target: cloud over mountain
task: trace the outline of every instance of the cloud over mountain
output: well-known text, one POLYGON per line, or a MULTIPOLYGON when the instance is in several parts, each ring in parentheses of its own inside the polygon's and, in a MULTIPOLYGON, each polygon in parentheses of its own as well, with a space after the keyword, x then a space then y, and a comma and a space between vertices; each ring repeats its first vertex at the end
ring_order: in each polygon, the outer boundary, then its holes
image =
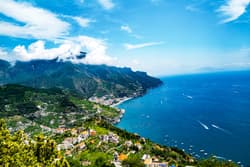
MULTIPOLYGON (((19 45, 14 48, 9 55, 9 59, 16 60, 27 61, 34 59, 46 59, 48 60, 58 58, 64 61, 70 61, 74 63, 96 64, 100 64, 115 65, 115 58, 113 58, 107 54, 107 47, 105 41, 98 39, 93 38, 86 36, 79 36, 65 40, 60 44, 56 47, 50 48, 46 48, 46 42, 42 40, 39 40, 29 45, 27 48, 23 45, 19 45), (76 57, 80 55, 80 51, 86 51, 87 53, 86 57, 80 59, 76 57)), ((0 52, 0 56, 5 55, 5 59, 7 54, 3 49, 0 52)))
MULTIPOLYGON (((114 64, 114 58, 107 55, 107 45, 103 40, 83 35, 75 36, 73 37, 69 35, 69 32, 71 24, 62 19, 69 18, 77 22, 80 27, 88 27, 91 22, 95 22, 93 20, 77 16, 58 15, 42 8, 37 7, 30 3, 11 0, 6 0, 4 1, 0 1, 0 13, 6 17, 11 18, 10 20, 0 21, 0 35, 11 37, 27 39, 34 39, 38 41, 32 43, 27 46, 23 45, 18 45, 8 52, 1 48, 0 49, 0 58, 12 61, 18 60, 27 61, 34 59, 51 59, 58 58, 65 61, 71 61, 75 63, 98 64, 105 64, 109 65, 114 64), (57 46, 50 48, 46 48, 46 42, 49 41, 56 42, 57 46), (86 57, 82 59, 77 58, 81 51, 85 51, 88 53, 86 57)), ((108 9, 114 6, 113 5, 112 1, 100 0, 100 3, 108 9)))

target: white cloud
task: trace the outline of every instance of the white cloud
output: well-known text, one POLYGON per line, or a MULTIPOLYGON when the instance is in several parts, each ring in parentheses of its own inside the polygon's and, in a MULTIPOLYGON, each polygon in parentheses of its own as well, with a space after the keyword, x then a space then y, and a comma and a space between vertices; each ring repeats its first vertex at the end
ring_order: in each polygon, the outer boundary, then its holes
POLYGON ((192 5, 187 5, 185 8, 186 11, 193 12, 201 12, 199 11, 201 10, 196 7, 192 5))
POLYGON ((141 39, 144 37, 140 35, 134 33, 131 27, 127 25, 122 25, 120 28, 121 31, 124 31, 128 33, 129 34, 131 35, 129 36, 136 38, 137 39, 141 39))
POLYGON ((12 18, 21 23, 22 24, 17 24, 9 22, 0 21, 0 35, 15 37, 25 38, 48 39, 54 39, 67 34, 69 28, 69 24, 59 19, 56 15, 49 11, 33 6, 29 3, 11 0, 2 0, 0 3, 0 13, 8 17, 12 18))
POLYGON ((7 54, 7 52, 2 48, 0 48, 0 57, 7 54))
POLYGON ((0 60, 5 60, 10 62, 11 63, 15 62, 16 59, 14 55, 12 55, 8 52, 6 48, 1 48, 0 46, 0 60))
POLYGON ((74 19, 80 26, 84 28, 89 26, 90 23, 95 21, 93 21, 93 20, 81 17, 72 17, 72 19, 74 19))
POLYGON ((113 8, 114 8, 115 4, 111 1, 113 0, 98 0, 99 3, 104 9, 109 10, 113 8))
POLYGON ((226 4, 222 5, 218 10, 218 12, 221 12, 224 17, 225 15, 225 19, 221 22, 226 23, 233 21, 237 19, 246 12, 246 9, 249 4, 250 4, 250 0, 227 0, 226 4))
POLYGON ((4 50, 6 49, 0 48, 0 59, 2 59, 6 60, 8 57, 8 53, 4 50))
POLYGON ((89 24, 97 21, 91 19, 78 16, 64 15, 59 15, 62 17, 71 19, 78 23, 79 25, 80 26, 84 28, 88 27, 91 25, 89 24))
POLYGON ((58 47, 47 49, 45 46, 45 41, 39 40, 38 41, 31 44, 26 48, 26 47, 22 45, 16 46, 13 50, 11 54, 12 56, 13 54, 16 59, 16 60, 27 61, 35 59, 51 59, 58 58, 62 60, 74 62, 73 63, 97 64, 101 64, 114 65, 115 63, 115 58, 111 57, 107 54, 107 48, 106 43, 102 40, 85 36, 80 36, 78 37, 71 38, 67 40, 66 40, 59 45, 58 47), (77 59, 77 57, 80 53, 80 51, 85 51, 87 52, 87 56, 85 58, 81 59, 77 59))
POLYGON ((132 33, 132 30, 129 26, 125 25, 127 26, 124 25, 119 28, 123 31, 126 31, 128 33, 132 33))
POLYGON ((34 59, 53 59, 57 57, 60 57, 61 59, 65 59, 72 54, 80 53, 79 52, 79 48, 75 46, 75 48, 71 48, 73 47, 71 43, 68 43, 66 42, 62 44, 58 47, 56 48, 46 49, 45 46, 45 42, 40 40, 38 41, 33 43, 29 45, 27 49, 26 50, 25 46, 21 45, 16 46, 13 50, 14 55, 16 56, 17 60, 28 61, 34 59))
POLYGON ((163 42, 148 42, 148 43, 134 44, 124 44, 124 47, 128 50, 137 49, 147 47, 159 45, 163 44, 163 42))
POLYGON ((100 64, 115 65, 115 58, 112 57, 107 54, 107 44, 102 40, 85 36, 79 36, 81 37, 77 37, 76 41, 79 41, 81 47, 86 49, 88 53, 85 59, 83 59, 83 63, 92 64, 100 64))

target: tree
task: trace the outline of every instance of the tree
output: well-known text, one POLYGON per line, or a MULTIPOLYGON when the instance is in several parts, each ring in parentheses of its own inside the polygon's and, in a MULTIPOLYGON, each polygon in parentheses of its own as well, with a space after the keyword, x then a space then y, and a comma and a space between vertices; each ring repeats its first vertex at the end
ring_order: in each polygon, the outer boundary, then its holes
POLYGON ((114 165, 109 163, 105 157, 101 156, 99 156, 95 161, 94 167, 114 167, 114 165))
POLYGON ((197 166, 200 167, 206 166, 207 167, 212 167, 216 166, 223 167, 236 167, 237 165, 232 162, 227 161, 223 160, 220 160, 216 158, 212 157, 212 158, 201 160, 198 162, 197 166))
POLYGON ((124 160, 122 163, 123 166, 128 167, 144 167, 145 166, 138 156, 136 156, 132 155, 127 158, 129 159, 124 160))
POLYGON ((11 135, 8 129, 4 120, 0 118, 0 166, 6 166, 6 167, 10 166, 21 167, 25 166, 30 167, 41 167, 45 166, 52 167, 69 167, 69 164, 65 158, 61 156, 60 152, 56 150, 56 143, 52 140, 41 135, 40 135, 33 140, 29 139, 23 131, 19 131, 11 135))

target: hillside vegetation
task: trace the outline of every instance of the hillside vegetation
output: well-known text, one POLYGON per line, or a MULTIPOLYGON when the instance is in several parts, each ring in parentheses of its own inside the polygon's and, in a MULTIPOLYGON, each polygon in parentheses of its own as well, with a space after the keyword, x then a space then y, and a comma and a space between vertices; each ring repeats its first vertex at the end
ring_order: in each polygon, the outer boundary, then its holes
POLYGON ((199 166, 209 166, 232 167, 236 166, 233 162, 221 161, 214 158, 203 160, 197 160, 179 149, 160 145, 152 142, 136 134, 133 134, 113 126, 110 121, 121 114, 119 110, 91 102, 76 95, 57 89, 38 89, 15 85, 4 85, 0 87, 0 117, 5 119, 0 121, 0 166, 27 166, 73 166, 78 167, 83 166, 102 167, 107 167, 115 165, 137 167, 155 163, 163 165, 167 165, 184 166, 188 165, 199 166))
POLYGON ((162 83, 159 79, 149 76, 144 72, 135 72, 128 68, 120 68, 103 65, 72 64, 71 62, 63 62, 56 59, 52 60, 35 60, 27 62, 17 62, 12 66, 6 61, 0 59, 0 85, 2 84, 15 83, 38 88, 48 88, 57 87, 65 89, 75 93, 78 93, 84 97, 88 98, 98 96, 96 97, 101 97, 105 95, 108 95, 112 97, 131 97, 138 96, 143 94, 149 89, 158 86, 162 83))

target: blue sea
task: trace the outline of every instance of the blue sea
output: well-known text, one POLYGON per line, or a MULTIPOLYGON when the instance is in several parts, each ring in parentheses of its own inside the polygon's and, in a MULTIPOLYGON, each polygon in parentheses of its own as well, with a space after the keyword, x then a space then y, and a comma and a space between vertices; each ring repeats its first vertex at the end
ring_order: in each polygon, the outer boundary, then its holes
POLYGON ((118 108, 124 108, 126 112, 122 120, 117 126, 132 132, 137 133, 156 142, 169 146, 175 146, 180 148, 198 158, 208 157, 213 155, 240 163, 244 165, 250 165, 250 71, 240 71, 236 72, 226 72, 199 74, 176 76, 161 78, 164 83, 162 86, 151 90, 144 96, 120 104, 118 108))

